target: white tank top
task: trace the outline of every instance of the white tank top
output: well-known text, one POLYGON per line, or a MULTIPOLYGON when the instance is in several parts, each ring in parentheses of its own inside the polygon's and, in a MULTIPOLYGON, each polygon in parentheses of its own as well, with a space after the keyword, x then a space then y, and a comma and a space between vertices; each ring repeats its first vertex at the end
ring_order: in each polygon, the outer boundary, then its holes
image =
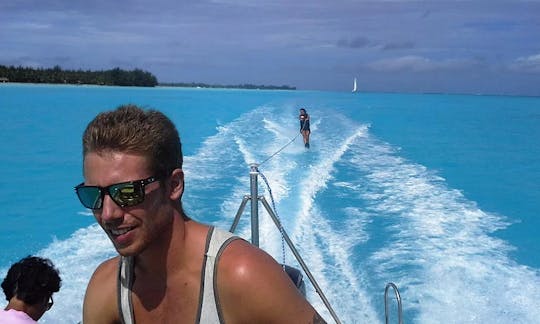
MULTIPOLYGON (((205 251, 205 257, 203 261, 200 290, 200 298, 196 321, 195 323, 214 324, 223 324, 224 321, 217 291, 217 282, 215 278, 219 258, 229 243, 236 239, 240 239, 231 233, 212 227, 208 232, 205 251)), ((120 261, 118 277, 118 302, 121 321, 125 324, 135 324, 131 294, 133 282, 133 274, 134 258, 121 256, 120 261)))

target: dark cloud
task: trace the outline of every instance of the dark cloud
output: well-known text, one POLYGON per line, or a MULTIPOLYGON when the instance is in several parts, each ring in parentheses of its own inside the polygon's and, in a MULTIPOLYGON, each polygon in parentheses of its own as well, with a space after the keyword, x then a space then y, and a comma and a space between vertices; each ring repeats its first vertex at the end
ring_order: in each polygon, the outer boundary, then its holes
POLYGON ((414 47, 414 43, 412 42, 405 41, 403 42, 388 43, 382 46, 382 50, 394 50, 413 49, 414 47))
POLYGON ((337 43, 338 47, 352 48, 355 49, 360 48, 364 48, 370 46, 370 42, 367 38, 359 36, 351 39, 339 39, 337 43))

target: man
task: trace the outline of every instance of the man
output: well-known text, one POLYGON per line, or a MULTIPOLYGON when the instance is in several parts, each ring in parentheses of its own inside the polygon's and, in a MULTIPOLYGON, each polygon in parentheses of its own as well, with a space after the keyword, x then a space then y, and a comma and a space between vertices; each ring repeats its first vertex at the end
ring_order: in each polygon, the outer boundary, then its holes
POLYGON ((50 260, 39 257, 29 256, 11 266, 6 276, 1 285, 8 303, 4 310, 0 310, 0 323, 23 324, 37 323, 44 313, 53 306, 53 301, 52 294, 60 290, 61 280, 58 271, 54 266, 50 260))
POLYGON ((85 324, 100 323, 325 323, 320 316, 298 291, 282 269, 267 253, 228 233, 191 220, 183 211, 181 201, 184 188, 183 160, 179 135, 173 123, 159 111, 146 111, 134 106, 124 106, 112 111, 99 114, 87 127, 83 136, 83 169, 85 181, 75 188, 84 207, 91 208, 97 221, 109 237, 120 255, 104 262, 96 269, 88 285, 83 305, 83 320, 85 324))

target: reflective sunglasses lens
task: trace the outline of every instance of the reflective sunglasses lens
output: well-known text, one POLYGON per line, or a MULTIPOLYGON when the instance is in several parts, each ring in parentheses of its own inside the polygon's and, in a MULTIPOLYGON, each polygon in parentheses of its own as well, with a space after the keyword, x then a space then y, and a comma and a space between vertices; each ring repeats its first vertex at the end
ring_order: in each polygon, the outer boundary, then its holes
POLYGON ((109 192, 112 199, 119 205, 123 207, 132 206, 136 205, 144 201, 144 189, 140 184, 128 183, 113 185, 109 188, 109 192))
POLYGON ((98 209, 102 207, 101 190, 96 187, 83 187, 85 186, 76 188, 78 197, 81 202, 86 208, 93 209, 98 209))

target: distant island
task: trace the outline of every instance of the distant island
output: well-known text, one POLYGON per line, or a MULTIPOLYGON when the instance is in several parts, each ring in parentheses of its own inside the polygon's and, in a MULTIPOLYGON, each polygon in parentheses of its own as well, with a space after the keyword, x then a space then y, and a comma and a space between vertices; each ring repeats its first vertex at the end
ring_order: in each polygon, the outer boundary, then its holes
POLYGON ((255 85, 251 84, 231 85, 208 84, 202 83, 161 83, 161 82, 157 85, 161 86, 180 87, 203 88, 221 88, 244 89, 249 89, 272 90, 296 90, 296 87, 292 87, 287 85, 278 86, 270 85, 255 85))
POLYGON ((139 69, 128 71, 116 68, 110 70, 98 71, 68 70, 64 70, 58 66, 46 69, 38 68, 6 66, 0 65, 0 82, 40 83, 57 84, 84 84, 97 85, 120 86, 134 86, 153 87, 158 84, 157 78, 150 73, 139 69))
POLYGON ((138 69, 128 71, 117 68, 99 71, 65 70, 58 66, 51 68, 36 68, 17 66, 19 67, 0 65, 0 83, 10 82, 27 83, 68 84, 79 84, 113 86, 133 86, 150 87, 161 86, 180 87, 203 88, 222 88, 245 89, 282 90, 296 90, 296 87, 287 86, 261 85, 246 84, 236 85, 218 85, 214 84, 173 82, 169 83, 159 83, 154 75, 149 72, 138 69))

